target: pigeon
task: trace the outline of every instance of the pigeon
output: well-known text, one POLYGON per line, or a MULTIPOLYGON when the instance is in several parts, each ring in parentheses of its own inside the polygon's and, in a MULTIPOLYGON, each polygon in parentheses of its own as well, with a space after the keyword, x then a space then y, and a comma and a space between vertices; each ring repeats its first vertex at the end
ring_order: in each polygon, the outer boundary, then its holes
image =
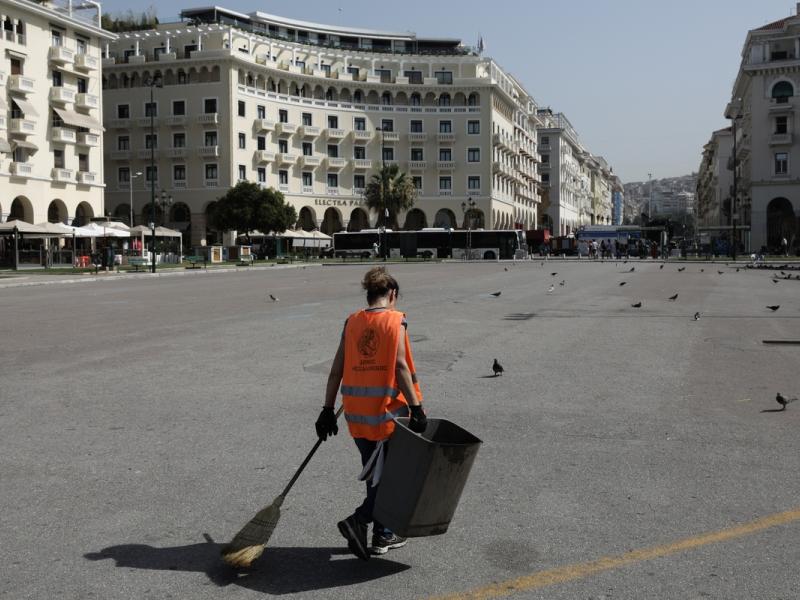
POLYGON ((565 280, 562 280, 559 285, 562 287, 565 286, 565 280))
POLYGON ((787 405, 798 400, 797 398, 786 399, 781 393, 777 393, 775 400, 782 406, 782 410, 786 410, 787 405))
POLYGON ((628 271, 630 272, 631 272, 631 273, 635 271, 635 267, 630 267, 632 268, 628 271))
POLYGON ((272 294, 269 294, 269 298, 274 302, 278 302, 280 300, 272 294))
POLYGON ((722 271, 718 271, 718 274, 721 275, 725 272, 722 271))
POLYGON ((557 272, 553 272, 552 274, 551 272, 551 276, 555 277, 556 276, 559 274, 557 272))
POLYGON ((679 293, 678 295, 677 293, 670 297, 669 298, 670 301, 674 301, 677 300, 679 293))
POLYGON ((660 270, 664 268, 664 266, 662 263, 659 268, 660 270))
POLYGON ((773 279, 771 280, 773 284, 777 284, 779 281, 777 279, 773 279))
POLYGON ((493 372, 495 377, 503 373, 504 369, 502 365, 500 365, 500 364, 496 358, 495 357, 492 367, 493 372))
POLYGON ((495 297, 499 297, 500 296, 502 292, 500 291, 492 293, 490 295, 495 297))
POLYGON ((627 264, 628 262, 628 260, 623 261, 623 264, 627 264))
POLYGON ((541 262, 540 266, 543 267, 544 266, 544 262, 541 262))
POLYGON ((643 304, 641 301, 637 303, 631 305, 631 307, 636 308, 641 308, 643 304))
POLYGON ((700 313, 698 312, 697 311, 694 315, 694 320, 697 321, 700 319, 700 313))
POLYGON ((683 272, 685 269, 685 267, 681 267, 683 268, 679 268, 678 271, 679 272, 683 272))
POLYGON ((506 267, 504 267, 504 271, 506 271, 507 273, 508 269, 507 267, 506 267))
POLYGON ((621 287, 627 283, 629 282, 626 281, 620 281, 619 283, 619 287, 621 287))
POLYGON ((771 305, 766 307, 767 308, 772 311, 774 312, 778 310, 780 307, 780 305, 771 305))
POLYGON ((736 272, 740 272, 740 268, 736 268, 736 272))
POLYGON ((700 269, 700 272, 703 273, 704 271, 704 269, 700 269))
POLYGON ((555 286, 552 284, 551 284, 548 289, 548 294, 552 294, 554 290, 555 286))

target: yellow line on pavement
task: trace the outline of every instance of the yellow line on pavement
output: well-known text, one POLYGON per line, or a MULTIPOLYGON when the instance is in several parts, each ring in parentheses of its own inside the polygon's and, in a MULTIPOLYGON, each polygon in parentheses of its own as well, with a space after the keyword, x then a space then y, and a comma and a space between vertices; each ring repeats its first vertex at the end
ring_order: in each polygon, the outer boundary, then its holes
POLYGON ((772 515, 741 525, 688 538, 669 544, 631 551, 622 555, 603 557, 590 562, 574 564, 538 572, 474 589, 470 591, 435 597, 430 600, 486 600, 563 583, 587 577, 594 574, 641 562, 650 560, 757 533, 767 529, 800 521, 800 508, 772 515))

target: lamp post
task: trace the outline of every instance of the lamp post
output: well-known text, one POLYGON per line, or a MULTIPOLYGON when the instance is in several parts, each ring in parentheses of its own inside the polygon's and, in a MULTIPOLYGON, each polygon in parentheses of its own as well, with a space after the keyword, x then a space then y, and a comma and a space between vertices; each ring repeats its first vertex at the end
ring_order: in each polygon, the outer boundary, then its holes
POLYGON ((477 205, 476 201, 471 197, 468 202, 462 202, 461 205, 468 227, 467 244, 467 260, 471 260, 472 256, 471 243, 471 235, 472 221, 475 209, 477 205))
POLYGON ((384 210, 384 223, 383 227, 384 237, 383 260, 386 261, 389 253, 388 250, 388 232, 386 231, 388 222, 389 213, 386 201, 386 168, 385 145, 385 127, 382 125, 377 128, 381 133, 381 163, 382 167, 381 174, 381 197, 384 210))
POLYGON ((135 174, 130 175, 129 180, 130 179, 129 183, 130 195, 130 221, 129 226, 132 228, 134 225, 134 219, 133 196, 133 180, 141 176, 142 176, 142 172, 137 172, 135 174))
POLYGON ((737 159, 737 122, 741 115, 737 110, 737 114, 731 117, 732 125, 733 149, 733 179, 731 205, 732 245, 732 260, 736 261, 737 238, 736 221, 737 217, 736 208, 738 192, 737 159))
POLYGON ((156 273, 156 241, 155 208, 156 204, 155 191, 155 122, 154 87, 162 88, 162 82, 160 77, 153 77, 144 82, 150 89, 150 101, 149 105, 150 117, 150 155, 151 211, 151 243, 152 261, 151 272, 156 273))

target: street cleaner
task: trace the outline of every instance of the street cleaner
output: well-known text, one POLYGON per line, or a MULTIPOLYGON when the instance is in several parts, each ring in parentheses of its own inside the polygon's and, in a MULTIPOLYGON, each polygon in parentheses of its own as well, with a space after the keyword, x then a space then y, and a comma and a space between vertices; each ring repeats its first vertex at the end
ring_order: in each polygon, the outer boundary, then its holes
POLYGON ((315 425, 317 434, 323 440, 338 433, 334 404, 341 385, 345 421, 360 453, 363 470, 358 479, 366 481, 366 498, 353 514, 337 524, 340 532, 347 539, 349 549, 362 560, 368 560, 371 554, 385 554, 388 550, 402 547, 408 542, 373 519, 373 512, 383 465, 387 451, 386 443, 395 429, 394 417, 410 417, 409 428, 418 434, 425 431, 427 420, 421 404, 422 396, 416 376, 405 315, 395 309, 400 290, 397 281, 382 267, 374 267, 365 274, 362 285, 367 294, 368 308, 359 310, 348 317, 328 378, 323 409, 315 425), (367 532, 370 522, 373 526, 371 547, 367 545, 367 532))

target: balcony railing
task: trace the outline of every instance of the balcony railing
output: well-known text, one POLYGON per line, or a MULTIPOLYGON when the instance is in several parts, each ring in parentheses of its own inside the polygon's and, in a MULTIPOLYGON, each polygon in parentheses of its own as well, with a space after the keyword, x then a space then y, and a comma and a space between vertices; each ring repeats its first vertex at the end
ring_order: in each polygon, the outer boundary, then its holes
POLYGON ((792 144, 793 138, 793 134, 788 132, 784 133, 774 133, 770 136, 769 145, 788 145, 792 144))
POLYGON ((346 135, 345 130, 337 128, 329 128, 325 130, 326 136, 329 139, 343 139, 346 135))
POLYGON ((302 193, 305 194, 313 194, 314 190, 313 186, 309 186, 306 185, 302 186, 302 193))
MULTIPOLYGON (((142 128, 149 128, 151 125, 151 117, 148 116, 144 117, 139 117, 136 121, 138 126, 142 128)), ((152 119, 152 126, 157 127, 159 123, 159 118, 154 116, 152 119)))
POLYGON ((70 182, 74 180, 74 175, 72 170, 61 168, 53 168, 51 172, 51 179, 58 182, 70 182))
POLYGON ((51 61, 63 64, 68 63, 73 63, 75 55, 74 51, 62 46, 50 46, 48 56, 51 61))
POLYGON ((426 142, 428 138, 428 134, 423 132, 411 132, 407 135, 410 142, 426 142))
POLYGON ((395 142, 399 141, 400 138, 399 133, 395 132, 384 132, 382 135, 384 141, 389 142, 395 142))
POLYGON ((337 187, 330 187, 326 188, 326 193, 328 196, 332 196, 339 195, 339 188, 337 187))
POLYGON ((297 126, 294 124, 280 122, 276 124, 276 130, 279 135, 294 135, 297 131, 297 126))
POLYGON ((64 143, 75 143, 77 139, 76 132, 74 129, 67 128, 61 127, 53 127, 51 131, 51 141, 55 142, 64 143))
POLYGON ((9 133, 13 133, 25 135, 31 135, 35 133, 36 121, 31 119, 11 118, 9 126, 9 133))
POLYGON ((445 133, 446 132, 441 132, 437 134, 437 138, 439 142, 455 142, 456 138, 456 134, 451 132, 445 133))
POLYGON ((35 91, 35 81, 33 78, 25 77, 21 75, 10 75, 8 83, 8 89, 11 91, 23 93, 31 93, 35 91))
POLYGON ((184 115, 171 115, 163 118, 164 124, 167 126, 184 127, 187 123, 187 117, 184 115))
POLYGON ((219 116, 217 112, 213 113, 208 113, 202 114, 197 116, 197 122, 204 125, 214 125, 218 124, 219 120, 219 116))
POLYGON ((319 127, 307 125, 303 125, 298 128, 298 132, 301 137, 318 137, 322 131, 319 127))
POLYGON ((188 153, 186 147, 175 147, 169 149, 168 153, 170 158, 177 159, 182 159, 187 157, 188 153))
POLYGON ((437 168, 441 170, 454 170, 456 166, 456 162, 451 160, 437 160, 437 168))
POLYGON ((99 66, 100 61, 96 57, 85 54, 76 54, 74 64, 76 68, 84 71, 97 70, 99 66))
POLYGON ((259 132, 264 131, 270 131, 274 130, 276 125, 275 121, 267 119, 255 119, 255 130, 259 132))
POLYGON ((202 157, 219 157, 219 146, 215 145, 213 146, 205 146, 198 148, 198 155, 202 157))
POLYGON ((49 98, 51 102, 60 103, 71 103, 75 101, 76 95, 76 91, 63 87, 51 87, 49 94, 49 98))
POLYGON ((97 95, 85 93, 80 93, 76 95, 75 101, 75 105, 77 108, 88 109, 95 109, 99 107, 99 98, 97 95))
POLYGON ((28 163, 16 162, 10 162, 10 173, 17 176, 24 177, 29 176, 33 174, 33 169, 32 165, 28 163))
POLYGON ((372 139, 374 132, 370 131, 355 130, 352 132, 354 140, 359 141, 368 141, 372 139))
POLYGON ((408 164, 409 170, 425 170, 427 167, 427 161, 423 160, 411 160, 408 164))
POLYGON ((4 114, 0 114, 0 130, 6 130, 7 128, 7 119, 5 115, 4 114))
POLYGON ((271 151, 263 150, 256 150, 254 157, 256 163, 264 163, 273 162, 275 159, 275 153, 271 151))
MULTIPOLYGON (((118 118, 116 119, 112 119, 108 121, 110 128, 119 129, 127 129, 131 127, 131 118, 118 118)), ((148 126, 149 124, 149 118, 148 120, 148 126)))
POLYGON ((359 170, 368 170, 372 168, 373 162, 371 159, 353 159, 353 168, 359 170))
MULTIPOLYGON (((151 148, 146 148, 144 149, 140 149, 137 154, 139 159, 148 160, 151 158, 151 148)), ((155 158, 159 158, 159 152, 158 148, 152 149, 152 154, 155 158)))
POLYGON ((279 184, 278 186, 278 190, 283 193, 288 193, 289 191, 289 184, 279 184))
POLYGON ((131 150, 115 150, 110 152, 110 158, 113 160, 129 160, 131 157, 131 150))
POLYGON ((301 157, 300 162, 301 166, 306 167, 315 168, 321 166, 321 158, 317 156, 309 156, 305 155, 301 157))
POLYGON ((275 159, 278 164, 294 164, 297 160, 297 155, 290 153, 277 153, 275 159))
POLYGON ((344 169, 347 165, 347 160, 343 158, 337 157, 327 157, 326 160, 327 167, 333 169, 344 169))

